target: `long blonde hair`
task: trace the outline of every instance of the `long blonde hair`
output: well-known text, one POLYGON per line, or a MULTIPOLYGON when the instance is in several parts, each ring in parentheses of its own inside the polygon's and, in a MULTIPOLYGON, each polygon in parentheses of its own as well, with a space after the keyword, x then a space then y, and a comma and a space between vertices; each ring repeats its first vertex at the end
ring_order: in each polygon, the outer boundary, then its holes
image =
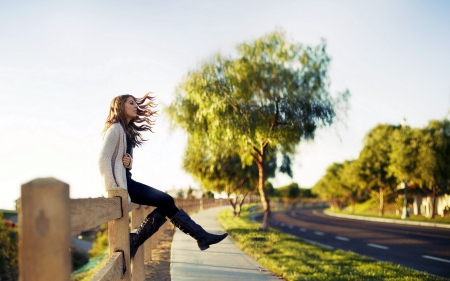
POLYGON ((128 137, 131 141, 132 146, 134 147, 142 145, 145 140, 142 136, 140 132, 147 131, 153 132, 152 128, 154 124, 154 119, 158 113, 154 109, 156 105, 154 96, 150 96, 151 93, 147 93, 141 98, 136 98, 131 95, 123 95, 115 97, 111 102, 108 115, 103 132, 103 133, 114 123, 120 123, 124 129, 128 137), (128 123, 125 114, 124 106, 126 101, 129 97, 133 98, 138 106, 137 111, 137 116, 128 123), (142 125, 137 125, 142 123, 142 125))

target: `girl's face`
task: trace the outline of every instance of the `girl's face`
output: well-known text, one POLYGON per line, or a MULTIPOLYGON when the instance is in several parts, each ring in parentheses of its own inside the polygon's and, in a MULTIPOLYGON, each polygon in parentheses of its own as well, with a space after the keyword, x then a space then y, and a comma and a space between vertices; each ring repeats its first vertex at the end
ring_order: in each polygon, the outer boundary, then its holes
POLYGON ((128 97, 124 105, 124 112, 128 122, 134 118, 137 117, 137 109, 138 107, 133 97, 128 97))

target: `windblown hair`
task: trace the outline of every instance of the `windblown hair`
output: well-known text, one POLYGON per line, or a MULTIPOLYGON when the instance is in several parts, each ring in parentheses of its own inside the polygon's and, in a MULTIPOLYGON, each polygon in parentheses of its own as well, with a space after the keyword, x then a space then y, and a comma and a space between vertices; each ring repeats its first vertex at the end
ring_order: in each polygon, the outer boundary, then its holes
POLYGON ((147 131, 153 132, 152 128, 154 124, 154 116, 155 118, 158 112, 153 109, 156 107, 155 98, 149 95, 152 93, 147 93, 141 98, 136 98, 131 95, 123 95, 115 97, 111 102, 109 112, 103 132, 104 133, 114 123, 120 123, 124 129, 128 137, 131 141, 133 147, 142 145, 145 140, 142 136, 140 132, 147 131), (138 106, 137 111, 137 116, 128 123, 125 114, 125 103, 129 96, 133 98, 138 106))

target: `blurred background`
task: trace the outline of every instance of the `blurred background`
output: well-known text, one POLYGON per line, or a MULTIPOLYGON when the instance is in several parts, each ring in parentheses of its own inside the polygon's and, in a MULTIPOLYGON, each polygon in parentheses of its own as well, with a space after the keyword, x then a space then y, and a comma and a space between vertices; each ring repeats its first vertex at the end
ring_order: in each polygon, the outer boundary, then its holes
POLYGON ((199 187, 198 183, 182 169, 182 160, 187 138, 183 131, 170 129, 170 120, 161 110, 173 101, 175 89, 190 70, 216 53, 233 56, 237 44, 253 40, 282 27, 290 41, 316 46, 325 38, 331 61, 329 71, 331 95, 349 89, 351 94, 348 111, 342 121, 317 131, 314 142, 302 142, 299 146, 293 164, 293 179, 281 174, 270 180, 275 187, 297 182, 301 187, 312 187, 325 173, 325 169, 332 163, 357 158, 362 148, 364 135, 379 123, 398 125, 405 118, 411 127, 423 127, 432 119, 442 119, 449 113, 450 104, 450 1, 440 1, 205 1, 186 1, 16 1, 1 1, 0 6, 0 93, 1 99, 0 122, 0 209, 14 209, 21 185, 37 177, 54 177, 69 184, 72 198, 101 196, 103 189, 97 166, 102 131, 111 100, 117 95, 130 94, 139 97, 150 91, 156 95, 160 113, 153 134, 145 135, 149 142, 134 152, 133 178, 164 191, 199 187))

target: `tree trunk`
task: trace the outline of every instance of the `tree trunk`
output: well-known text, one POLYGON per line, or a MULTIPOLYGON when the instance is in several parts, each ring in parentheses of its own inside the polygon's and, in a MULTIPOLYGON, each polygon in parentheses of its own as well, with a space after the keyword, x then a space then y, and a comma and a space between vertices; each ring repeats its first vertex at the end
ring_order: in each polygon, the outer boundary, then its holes
POLYGON ((354 214, 355 212, 355 205, 356 201, 354 197, 350 195, 349 194, 349 198, 351 205, 351 214, 354 214))
POLYGON ((236 215, 234 216, 239 217, 241 212, 243 203, 244 203, 245 199, 247 196, 249 192, 248 192, 244 193, 244 194, 241 200, 238 205, 238 207, 239 207, 236 215))
POLYGON ((384 198, 386 190, 386 188, 384 187, 380 187, 379 194, 379 215, 382 216, 384 215, 384 198))
POLYGON ((265 190, 264 183, 265 175, 264 166, 265 156, 265 152, 267 144, 263 144, 261 147, 261 151, 255 150, 258 154, 258 159, 255 159, 258 167, 258 189, 260 194, 261 200, 263 206, 264 214, 262 222, 262 225, 257 230, 266 231, 269 229, 270 211, 270 202, 265 190))
POLYGON ((436 211, 435 213, 436 200, 437 186, 435 185, 433 185, 432 189, 430 209, 430 217, 428 218, 433 219, 435 216, 436 211))
POLYGON ((233 198, 228 197, 228 200, 233 209, 233 214, 235 217, 237 212, 236 207, 236 202, 234 202, 233 198))

